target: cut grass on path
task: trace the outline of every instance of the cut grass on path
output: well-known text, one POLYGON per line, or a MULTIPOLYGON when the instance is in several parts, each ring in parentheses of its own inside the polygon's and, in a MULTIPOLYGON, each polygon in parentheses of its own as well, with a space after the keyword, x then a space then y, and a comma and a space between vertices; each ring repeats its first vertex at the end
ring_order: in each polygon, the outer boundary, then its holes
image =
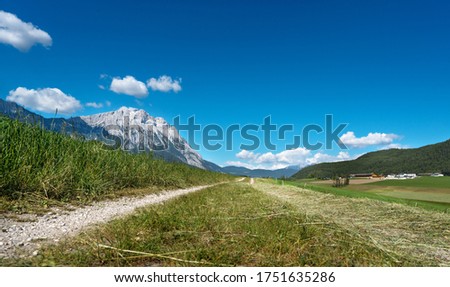
POLYGON ((333 223, 371 245, 385 251, 394 259, 407 258, 420 262, 420 265, 450 266, 450 215, 442 212, 426 210, 401 204, 391 203, 365 198, 352 198, 326 193, 322 193, 287 185, 275 185, 259 180, 254 187, 268 194, 276 197, 295 206, 299 212, 314 217, 320 217, 326 222, 333 223))
POLYGON ((108 224, 94 228, 75 238, 65 240, 57 246, 51 246, 42 251, 37 257, 18 262, 5 262, 3 264, 41 266, 51 265, 76 266, 306 266, 388 266, 429 264, 429 262, 419 262, 407 256, 395 256, 373 245, 368 238, 361 236, 319 216, 312 216, 292 205, 283 198, 281 200, 269 192, 256 190, 253 186, 264 189, 279 188, 274 185, 259 185, 258 181, 253 185, 242 182, 219 185, 169 201, 163 204, 144 208, 131 216, 113 221, 108 224))

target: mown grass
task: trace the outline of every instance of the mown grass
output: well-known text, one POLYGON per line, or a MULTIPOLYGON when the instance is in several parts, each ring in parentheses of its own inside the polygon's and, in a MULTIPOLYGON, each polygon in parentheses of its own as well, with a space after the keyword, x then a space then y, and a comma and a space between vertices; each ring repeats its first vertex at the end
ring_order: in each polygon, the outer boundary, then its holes
POLYGON ((330 193, 317 192, 310 190, 289 185, 275 185, 267 180, 258 180, 253 187, 263 192, 280 199, 296 207, 298 211, 308 215, 322 218, 323 222, 332 222, 356 235, 363 241, 385 251, 395 258, 412 258, 419 262, 418 266, 450 266, 450 236, 450 214, 436 211, 413 207, 406 205, 365 198, 351 198, 330 193))
POLYGON ((175 188, 212 183, 229 179, 227 175, 205 171, 177 163, 169 163, 152 157, 150 153, 131 154, 120 150, 111 150, 99 142, 86 140, 44 130, 39 127, 26 124, 0 117, 0 197, 1 211, 9 211, 24 212, 32 208, 43 207, 60 202, 88 202, 127 188, 157 187, 162 188, 175 188))
POLYGON ((297 208, 253 188, 248 183, 231 183, 220 185, 169 201, 162 205, 153 206, 143 209, 131 216, 113 221, 103 226, 95 228, 75 238, 67 240, 56 246, 47 247, 36 257, 19 261, 3 262, 3 265, 49 266, 373 266, 419 265, 419 263, 407 258, 394 259, 384 251, 366 243, 357 236, 333 223, 323 223, 321 217, 311 217, 299 212, 297 208))
MULTIPOLYGON (((446 202, 437 202, 422 200, 403 198, 393 197, 387 196, 373 192, 362 191, 356 189, 338 188, 329 186, 322 184, 314 184, 300 180, 301 181, 293 180, 283 181, 283 184, 295 186, 308 189, 314 191, 348 197, 353 198, 365 198, 384 201, 387 202, 404 204, 417 207, 423 208, 429 210, 435 210, 448 213, 450 212, 450 204, 446 202)), ((280 180, 276 184, 282 184, 280 180)))

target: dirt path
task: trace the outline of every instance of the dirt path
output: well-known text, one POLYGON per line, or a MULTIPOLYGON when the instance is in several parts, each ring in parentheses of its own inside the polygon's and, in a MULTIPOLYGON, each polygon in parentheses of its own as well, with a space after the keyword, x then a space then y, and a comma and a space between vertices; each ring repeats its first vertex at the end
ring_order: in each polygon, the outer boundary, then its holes
POLYGON ((252 187, 285 201, 295 206, 303 213, 317 221, 317 225, 327 229, 327 223, 335 223, 344 229, 349 231, 362 241, 367 242, 398 259, 411 256, 426 264, 445 266, 450 266, 450 214, 424 210, 420 208, 368 199, 362 199, 350 198, 317 192, 286 185, 282 186, 257 181, 252 187))
POLYGON ((83 229, 89 226, 107 222, 114 218, 126 215, 131 213, 137 208, 160 203, 176 197, 204 189, 214 185, 209 185, 176 190, 167 191, 157 194, 152 194, 142 197, 126 197, 111 201, 99 202, 93 205, 77 209, 73 211, 64 213, 60 212, 55 213, 53 212, 38 218, 33 222, 18 222, 14 220, 5 218, 0 218, 0 258, 5 258, 17 256, 23 256, 36 255, 39 249, 43 243, 54 242, 58 242, 62 237, 75 235, 83 229))

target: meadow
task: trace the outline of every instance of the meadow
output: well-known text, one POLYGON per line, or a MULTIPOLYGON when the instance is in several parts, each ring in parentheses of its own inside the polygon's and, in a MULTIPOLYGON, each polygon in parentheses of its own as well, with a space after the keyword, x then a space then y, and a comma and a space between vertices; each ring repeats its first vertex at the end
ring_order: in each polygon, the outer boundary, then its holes
MULTIPOLYGON (((332 186, 332 181, 324 180, 309 179, 284 181, 284 184, 301 187, 320 192, 333 194, 353 198, 366 198, 383 201, 410 205, 427 209, 441 211, 450 213, 450 177, 418 177, 420 178, 405 180, 379 180, 351 179, 348 186, 338 188, 332 186)), ((281 180, 276 183, 280 184, 281 180)))
POLYGON ((427 188, 435 189, 438 188, 445 189, 450 191, 450 177, 448 176, 440 177, 423 176, 408 180, 390 180, 376 181, 372 183, 369 183, 369 185, 399 187, 427 188))
POLYGON ((151 206, 141 209, 133 215, 113 221, 105 225, 93 228, 74 238, 68 239, 55 246, 47 246, 37 257, 2 263, 25 266, 412 266, 438 264, 411 255, 393 253, 374 244, 369 237, 363 237, 354 231, 319 214, 315 215, 308 214, 298 208, 297 202, 290 203, 271 194, 272 188, 280 188, 280 193, 291 192, 285 189, 290 187, 278 187, 272 184, 262 183, 260 187, 257 179, 257 185, 251 185, 247 182, 229 183, 213 187, 169 201, 162 205, 151 206))

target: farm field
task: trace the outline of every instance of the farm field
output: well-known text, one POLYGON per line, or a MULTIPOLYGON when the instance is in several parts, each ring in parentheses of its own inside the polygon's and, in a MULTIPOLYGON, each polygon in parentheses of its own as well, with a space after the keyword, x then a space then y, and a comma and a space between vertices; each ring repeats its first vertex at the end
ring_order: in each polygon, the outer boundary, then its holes
POLYGON ((403 203, 416 206, 420 206, 429 209, 435 209, 447 212, 450 212, 450 177, 419 177, 415 179, 401 180, 360 179, 350 179, 350 185, 340 188, 332 188, 332 180, 298 180, 286 183, 302 187, 307 187, 317 191, 326 192, 349 197, 358 197, 376 199, 391 202, 403 203))
POLYGON ((380 181, 374 180, 370 183, 371 185, 384 186, 399 186, 403 187, 426 188, 441 188, 450 191, 450 177, 447 176, 443 177, 438 177, 424 176, 422 177, 418 177, 414 179, 406 180, 384 180, 380 181))
POLYGON ((374 179, 372 182, 368 182, 360 185, 356 184, 350 185, 348 189, 353 189, 361 191, 372 192, 382 195, 391 197, 416 200, 420 201, 450 204, 450 177, 419 177, 414 179, 400 180, 378 180, 374 179))

